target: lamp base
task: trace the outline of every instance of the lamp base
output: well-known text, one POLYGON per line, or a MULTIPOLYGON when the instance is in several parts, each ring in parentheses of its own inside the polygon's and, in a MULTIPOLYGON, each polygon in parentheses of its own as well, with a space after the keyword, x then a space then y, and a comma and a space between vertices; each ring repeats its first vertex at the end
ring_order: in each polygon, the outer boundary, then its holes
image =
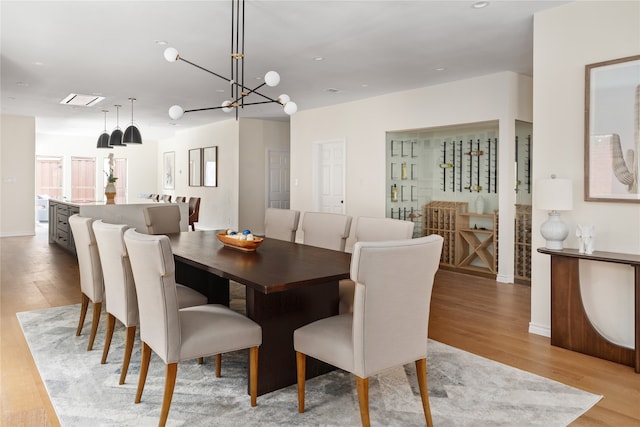
POLYGON ((541 234, 546 240, 545 248, 552 250, 563 250, 563 241, 567 238, 569 230, 565 223, 560 218, 560 213, 553 211, 548 213, 548 219, 541 226, 540 230, 541 234))

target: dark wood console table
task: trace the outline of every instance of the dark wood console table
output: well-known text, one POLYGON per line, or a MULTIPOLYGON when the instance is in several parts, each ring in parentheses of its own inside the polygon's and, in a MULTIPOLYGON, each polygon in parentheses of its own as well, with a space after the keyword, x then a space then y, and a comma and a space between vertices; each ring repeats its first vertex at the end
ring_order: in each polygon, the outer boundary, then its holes
POLYGON ((640 255, 595 251, 591 254, 581 254, 575 249, 551 250, 538 247, 537 251, 551 256, 551 344, 557 346, 634 367, 636 373, 640 373, 640 255), (630 265, 634 269, 635 303, 635 348, 631 349, 614 344, 609 341, 597 332, 591 323, 584 309, 580 290, 579 263, 580 259, 585 260, 605 262, 630 265))

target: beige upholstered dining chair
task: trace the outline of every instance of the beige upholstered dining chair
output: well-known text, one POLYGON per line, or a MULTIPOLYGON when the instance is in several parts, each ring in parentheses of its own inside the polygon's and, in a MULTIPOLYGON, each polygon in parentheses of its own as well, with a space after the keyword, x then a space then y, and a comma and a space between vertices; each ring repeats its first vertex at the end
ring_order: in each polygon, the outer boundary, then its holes
POLYGON ((252 407, 257 404, 258 348, 262 341, 262 331, 260 326, 246 317, 222 305, 210 304, 180 309, 177 304, 175 280, 175 266, 169 239, 164 235, 145 235, 130 229, 125 232, 124 238, 129 255, 137 292, 140 324, 140 335, 142 342, 142 357, 139 380, 135 401, 137 404, 141 401, 152 350, 166 363, 166 376, 164 394, 159 425, 164 426, 168 416, 177 374, 177 362, 212 355, 250 348, 249 385, 252 407))
POLYGON ((294 242, 295 240, 296 232, 298 228, 300 212, 295 210, 271 208, 267 208, 265 212, 265 219, 264 223, 265 229, 265 237, 294 242))
MULTIPOLYGON (((126 329, 125 348, 119 384, 124 384, 126 377, 134 343, 135 334, 138 323, 138 304, 136 291, 127 250, 124 241, 124 233, 130 226, 122 224, 109 224, 98 220, 93 223, 93 229, 99 252, 104 279, 107 320, 104 348, 101 363, 106 363, 109 350, 113 335, 116 319, 123 323, 126 329)), ((179 308, 207 304, 207 297, 192 289, 181 285, 176 285, 178 304, 179 308)))
POLYGON ((352 218, 353 217, 341 214, 318 212, 305 212, 302 223, 303 239, 304 244, 340 251, 344 251, 346 244, 346 240, 350 233, 352 218))
POLYGON ((177 196, 175 200, 176 203, 185 203, 186 201, 186 197, 184 196, 177 196))
POLYGON ((443 241, 442 236, 432 235, 415 239, 377 242, 356 242, 352 256, 350 277, 356 284, 353 312, 322 319, 295 330, 294 338, 297 366, 299 412, 304 412, 305 370, 307 355, 335 366, 355 375, 362 425, 369 427, 368 378, 386 369, 415 361, 419 387, 427 425, 432 426, 428 395, 426 369, 427 343, 430 305, 434 276, 438 268, 443 241))
POLYGON ((88 217, 81 217, 77 214, 73 214, 68 220, 72 231, 78 260, 82 298, 80 317, 76 333, 76 337, 80 335, 83 327, 88 307, 89 300, 93 303, 93 315, 91 331, 88 344, 87 351, 92 350, 99 322, 104 293, 103 276, 98 249, 92 227, 93 219, 88 217))
POLYGON ((171 205, 145 206, 143 209, 144 216, 148 234, 166 234, 177 233, 181 231, 180 226, 180 208, 176 203, 171 205))
MULTIPOLYGON (((358 217, 356 222, 355 233, 356 241, 379 241, 409 239, 413 238, 414 222, 388 218, 358 217)), ((355 283, 349 279, 344 279, 339 281, 339 312, 340 314, 352 311, 354 295, 355 283)))

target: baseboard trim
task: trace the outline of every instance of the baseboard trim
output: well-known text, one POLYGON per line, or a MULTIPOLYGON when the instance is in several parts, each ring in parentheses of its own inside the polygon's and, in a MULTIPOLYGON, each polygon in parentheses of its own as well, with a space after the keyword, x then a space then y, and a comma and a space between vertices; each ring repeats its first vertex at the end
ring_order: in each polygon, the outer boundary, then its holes
POLYGON ((536 324, 532 322, 530 322, 528 331, 529 333, 543 336, 547 337, 551 337, 551 333, 550 328, 549 326, 541 325, 536 324))
POLYGON ((514 282, 514 276, 512 275, 504 275, 498 274, 496 277, 496 281, 502 283, 509 283, 513 284, 514 282))

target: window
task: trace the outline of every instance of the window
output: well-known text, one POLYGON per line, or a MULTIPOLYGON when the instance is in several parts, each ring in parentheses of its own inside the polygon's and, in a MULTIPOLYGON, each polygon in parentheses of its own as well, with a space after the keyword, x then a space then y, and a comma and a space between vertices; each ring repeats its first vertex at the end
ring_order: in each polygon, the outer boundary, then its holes
POLYGON ((53 198, 61 198, 63 194, 63 157, 36 156, 36 196, 47 196, 53 198))
POLYGON ((96 199, 96 184, 95 180, 96 174, 96 166, 95 158, 71 157, 71 200, 78 201, 88 201, 96 199))

